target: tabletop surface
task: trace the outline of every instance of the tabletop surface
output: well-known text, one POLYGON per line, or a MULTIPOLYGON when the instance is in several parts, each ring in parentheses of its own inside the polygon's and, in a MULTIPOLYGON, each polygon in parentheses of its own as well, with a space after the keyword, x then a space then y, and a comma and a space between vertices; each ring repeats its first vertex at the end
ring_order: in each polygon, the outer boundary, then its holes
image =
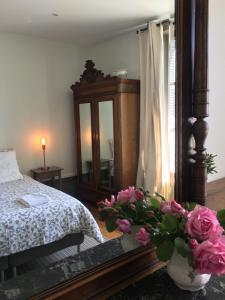
MULTIPOLYGON (((108 241, 95 247, 87 249, 79 254, 66 258, 58 262, 52 264, 44 268, 38 268, 34 270, 0 284, 0 300, 24 300, 39 292, 43 291, 78 275, 84 272, 94 268, 127 252, 124 248, 120 238, 117 239, 108 241)), ((164 268, 149 276, 114 295, 108 300, 204 300, 225 300, 225 276, 217 277, 213 275, 205 287, 205 288, 197 292, 190 292, 181 290, 175 286, 173 282, 168 275, 165 268, 164 268)))
POLYGON ((40 168, 32 169, 31 171, 34 173, 40 174, 43 173, 47 173, 56 171, 60 171, 64 169, 61 168, 56 166, 52 166, 48 167, 45 169, 41 167, 40 168))
POLYGON ((218 277, 212 276, 210 280, 207 284, 202 290, 195 292, 191 292, 182 290, 177 287, 167 273, 166 268, 163 268, 133 285, 132 285, 113 296, 109 300, 225 300, 225 276, 218 277))

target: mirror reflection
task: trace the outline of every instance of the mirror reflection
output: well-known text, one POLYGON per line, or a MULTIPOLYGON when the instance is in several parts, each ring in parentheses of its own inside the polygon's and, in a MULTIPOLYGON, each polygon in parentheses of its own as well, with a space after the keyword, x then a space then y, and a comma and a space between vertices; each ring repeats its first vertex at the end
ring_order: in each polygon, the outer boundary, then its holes
POLYGON ((83 104, 79 104, 80 122, 80 130, 81 152, 81 158, 82 178, 82 182, 89 182, 93 181, 93 168, 92 147, 92 136, 91 115, 91 107, 90 103, 81 103, 83 104))
MULTIPOLYGON (((16 25, 11 17, 10 8, 6 5, 4 14, 9 17, 12 27, 0 33, 0 61, 2 68, 1 84, 2 90, 0 118, 0 260, 1 282, 7 282, 33 270, 47 267, 68 257, 74 257, 91 248, 100 247, 102 243, 118 238, 116 245, 119 255, 137 248, 139 244, 130 244, 123 240, 124 232, 119 225, 110 231, 100 217, 97 203, 115 196, 123 189, 136 186, 143 187, 153 193, 161 193, 168 201, 174 198, 175 152, 175 96, 176 76, 175 72, 176 48, 174 33, 174 0, 168 0, 161 3, 155 0, 140 7, 136 0, 137 8, 143 17, 137 18, 129 7, 124 7, 123 22, 118 22, 119 5, 113 2, 116 14, 106 5, 107 18, 114 20, 111 25, 102 20, 106 26, 99 21, 101 5, 88 1, 88 10, 95 12, 94 22, 97 29, 95 33, 91 25, 86 31, 87 16, 81 13, 81 26, 74 26, 68 18, 68 32, 58 24, 59 30, 54 31, 51 25, 52 15, 48 22, 42 25, 42 19, 39 20, 30 34, 22 27, 16 25), (74 82, 71 92, 69 85, 74 82), (45 27, 45 34, 40 28, 45 27)), ((17 12, 22 10, 25 19, 27 8, 33 16, 37 16, 32 7, 26 8, 22 5, 15 8, 17 12)), ((74 9, 69 3, 66 9, 69 15, 74 9)), ((7 28, 7 21, 2 28, 7 28)), ((104 262, 111 258, 104 257, 104 262)))
POLYGON ((113 118, 113 101, 109 100, 110 101, 105 101, 99 102, 99 122, 100 144, 100 185, 106 187, 111 188, 113 187, 114 167, 114 140, 113 123, 114 125, 113 118))

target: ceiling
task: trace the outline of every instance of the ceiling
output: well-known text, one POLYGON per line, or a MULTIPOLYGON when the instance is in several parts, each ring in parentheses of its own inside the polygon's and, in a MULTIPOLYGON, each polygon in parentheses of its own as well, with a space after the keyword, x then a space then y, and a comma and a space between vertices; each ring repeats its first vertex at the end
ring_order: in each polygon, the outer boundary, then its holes
POLYGON ((0 31, 26 34, 50 39, 68 42, 73 42, 79 45, 88 45, 96 43, 127 31, 131 28, 144 23, 150 19, 167 16, 174 13, 174 0, 0 0, 0 31), (59 16, 52 16, 56 14, 59 16))

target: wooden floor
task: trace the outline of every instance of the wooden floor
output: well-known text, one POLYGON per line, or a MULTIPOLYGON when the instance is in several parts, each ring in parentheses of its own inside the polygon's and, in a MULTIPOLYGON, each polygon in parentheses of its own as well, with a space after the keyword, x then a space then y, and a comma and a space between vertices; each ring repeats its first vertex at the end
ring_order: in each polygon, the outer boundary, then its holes
POLYGON ((211 182, 207 184, 207 189, 208 197, 206 205, 207 206, 212 209, 216 210, 225 209, 225 178, 223 178, 216 181, 211 182))
POLYGON ((97 207, 93 206, 93 205, 86 203, 83 204, 91 211, 91 212, 98 224, 100 228, 102 235, 108 239, 113 239, 117 238, 122 235, 122 233, 118 231, 115 231, 111 233, 107 231, 106 226, 105 228, 105 223, 99 219, 99 213, 97 207))

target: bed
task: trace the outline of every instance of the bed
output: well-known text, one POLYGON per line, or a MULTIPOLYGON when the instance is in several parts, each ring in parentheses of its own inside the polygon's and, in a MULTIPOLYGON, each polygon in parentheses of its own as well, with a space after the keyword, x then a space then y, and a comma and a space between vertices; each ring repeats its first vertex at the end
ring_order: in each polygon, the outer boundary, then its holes
POLYGON ((0 183, 0 269, 3 280, 3 271, 9 267, 13 267, 15 273, 15 267, 24 262, 38 256, 43 256, 67 247, 74 245, 79 245, 84 241, 84 234, 94 238, 99 242, 103 242, 103 238, 96 222, 87 208, 80 202, 76 199, 60 191, 38 182, 27 176, 23 176, 23 179, 8 182, 0 183), (35 207, 25 208, 16 200, 24 194, 39 194, 37 193, 46 194, 49 198, 48 203, 35 207))

